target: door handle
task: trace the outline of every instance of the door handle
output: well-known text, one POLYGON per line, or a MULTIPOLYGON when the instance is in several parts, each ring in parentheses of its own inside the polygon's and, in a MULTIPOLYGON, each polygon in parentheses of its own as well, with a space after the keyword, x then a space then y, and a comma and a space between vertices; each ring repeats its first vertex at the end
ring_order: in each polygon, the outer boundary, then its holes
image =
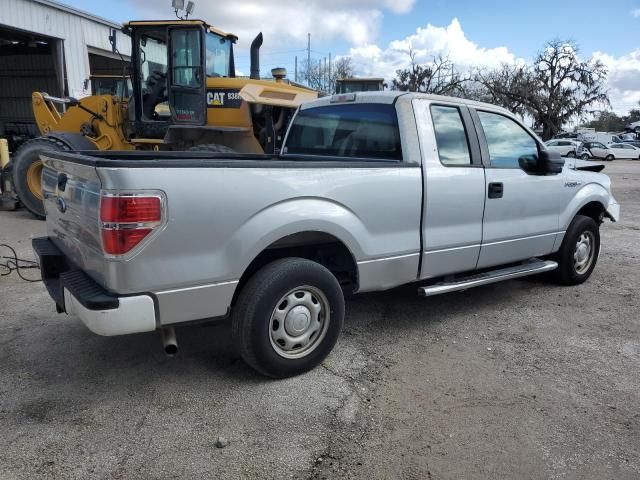
POLYGON ((488 198, 493 199, 498 198, 502 198, 503 196, 504 186, 503 188, 503 183, 499 182, 493 182, 488 184, 488 198))

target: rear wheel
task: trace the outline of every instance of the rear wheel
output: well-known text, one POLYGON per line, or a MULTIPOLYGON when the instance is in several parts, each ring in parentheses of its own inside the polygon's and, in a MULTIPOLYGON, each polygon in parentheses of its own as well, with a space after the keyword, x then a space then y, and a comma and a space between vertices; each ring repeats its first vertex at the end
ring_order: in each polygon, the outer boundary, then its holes
POLYGON ((67 151, 71 149, 64 143, 54 138, 46 137, 42 137, 26 141, 17 151, 13 160, 13 177, 14 187, 20 201, 27 209, 37 217, 43 219, 45 215, 42 190, 42 177, 43 165, 40 159, 40 154, 47 151, 67 151))
POLYGON ((198 145, 190 148, 189 150, 192 151, 208 152, 217 153, 237 153, 234 149, 223 145, 217 144, 204 144, 202 145, 198 145))
POLYGON ((570 151, 565 155, 569 158, 575 158, 576 154, 574 153, 576 152, 570 151))
POLYGON ((605 157, 605 161, 613 161, 615 157, 612 155, 608 155, 605 157))
POLYGON ((232 319, 232 334, 235 345, 245 362, 262 374, 276 378, 293 376, 310 370, 322 362, 334 347, 342 328, 344 316, 344 298, 339 282, 330 271, 318 263, 300 258, 285 258, 266 265, 249 280, 240 293, 232 319))
POLYGON ((585 282, 590 276, 594 269, 599 257, 600 245, 600 237, 598 224, 589 216, 577 215, 572 222, 566 232, 562 245, 555 258, 559 265, 558 269, 554 272, 557 281, 564 285, 576 285, 585 282))
POLYGON ((582 154, 580 158, 583 160, 589 160, 590 156, 589 155, 585 153, 586 154, 582 154))

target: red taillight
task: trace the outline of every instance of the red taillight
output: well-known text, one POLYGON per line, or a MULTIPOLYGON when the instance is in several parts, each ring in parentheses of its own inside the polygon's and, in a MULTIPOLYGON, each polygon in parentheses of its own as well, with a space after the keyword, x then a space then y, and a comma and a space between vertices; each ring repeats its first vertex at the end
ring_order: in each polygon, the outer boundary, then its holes
POLYGON ((106 196, 101 198, 101 207, 100 211, 101 221, 107 223, 134 223, 157 222, 161 221, 161 202, 159 197, 137 196, 106 196))
POLYGON ((103 193, 100 205, 100 213, 102 244, 105 253, 111 255, 122 255, 128 253, 162 224, 163 214, 163 206, 160 194, 156 195, 138 194, 117 194, 103 193))
POLYGON ((103 248, 105 252, 111 255, 121 255, 130 251, 144 239, 153 230, 150 228, 141 228, 139 229, 103 229, 102 234, 103 248))

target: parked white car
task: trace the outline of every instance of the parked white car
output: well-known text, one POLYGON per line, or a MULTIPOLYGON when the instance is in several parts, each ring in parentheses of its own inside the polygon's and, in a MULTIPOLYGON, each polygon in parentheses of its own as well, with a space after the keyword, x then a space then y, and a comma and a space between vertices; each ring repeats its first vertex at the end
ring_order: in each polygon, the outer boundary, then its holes
POLYGON ((576 157, 576 152, 581 142, 578 142, 574 140, 564 139, 553 139, 544 143, 549 151, 558 152, 561 156, 572 157, 576 157))
POLYGON ((609 148, 614 151, 615 158, 620 159, 636 159, 640 160, 640 148, 628 143, 620 143, 616 144, 612 144, 609 148))
POLYGON ((604 144, 600 142, 583 142, 579 149, 579 157, 585 160, 592 159, 603 159, 607 161, 613 161, 616 157, 616 152, 608 147, 604 144))

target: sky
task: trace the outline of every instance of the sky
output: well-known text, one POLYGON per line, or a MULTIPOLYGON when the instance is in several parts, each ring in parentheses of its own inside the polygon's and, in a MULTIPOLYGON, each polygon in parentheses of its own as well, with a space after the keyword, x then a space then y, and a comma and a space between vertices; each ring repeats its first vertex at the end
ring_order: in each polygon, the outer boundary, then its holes
MULTIPOLYGON (((407 66, 409 47, 415 52, 418 60, 426 61, 434 55, 446 55, 461 68, 471 65, 493 67, 506 63, 530 61, 549 39, 567 39, 579 44, 581 57, 600 59, 609 70, 608 86, 612 109, 620 115, 637 106, 640 99, 640 0, 612 0, 607 2, 588 0, 539 0, 535 1, 499 0, 488 2, 465 0, 235 0, 196 0, 193 18, 200 18, 224 31, 232 32, 240 37, 236 50, 236 67, 242 74, 249 71, 249 44, 260 30, 266 37, 261 52, 261 73, 266 76, 272 67, 285 67, 293 80, 296 55, 300 64, 307 56, 307 34, 311 32, 311 58, 318 61, 326 57, 352 56, 357 74, 393 78, 395 70, 407 66)), ((130 19, 173 18, 170 0, 111 0, 107 2, 90 2, 79 0, 62 0, 67 4, 114 21, 123 22, 130 19)))

